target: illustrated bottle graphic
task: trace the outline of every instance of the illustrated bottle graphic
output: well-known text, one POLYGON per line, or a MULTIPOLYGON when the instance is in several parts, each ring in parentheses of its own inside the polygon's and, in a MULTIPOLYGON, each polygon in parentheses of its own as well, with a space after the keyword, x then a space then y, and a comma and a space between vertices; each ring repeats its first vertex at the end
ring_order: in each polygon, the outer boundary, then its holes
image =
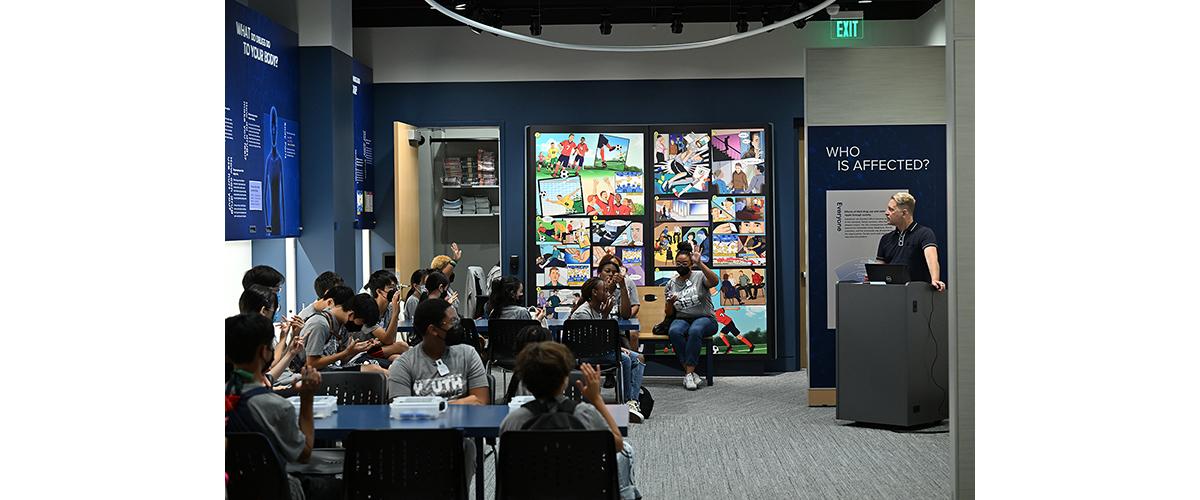
POLYGON ((272 107, 270 111, 270 131, 271 149, 265 160, 263 183, 264 187, 264 224, 268 229, 268 233, 272 235, 278 235, 282 233, 282 212, 283 208, 282 187, 282 159, 278 151, 277 138, 278 118, 276 108, 272 107))

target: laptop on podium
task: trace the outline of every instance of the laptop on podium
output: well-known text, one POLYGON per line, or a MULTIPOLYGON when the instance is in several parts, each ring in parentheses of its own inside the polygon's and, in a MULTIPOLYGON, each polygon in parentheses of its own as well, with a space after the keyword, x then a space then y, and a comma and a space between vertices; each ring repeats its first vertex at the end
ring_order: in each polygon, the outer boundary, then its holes
POLYGON ((901 284, 907 283, 911 281, 909 270, 907 265, 901 264, 873 264, 869 263, 865 264, 868 281, 872 283, 901 284))

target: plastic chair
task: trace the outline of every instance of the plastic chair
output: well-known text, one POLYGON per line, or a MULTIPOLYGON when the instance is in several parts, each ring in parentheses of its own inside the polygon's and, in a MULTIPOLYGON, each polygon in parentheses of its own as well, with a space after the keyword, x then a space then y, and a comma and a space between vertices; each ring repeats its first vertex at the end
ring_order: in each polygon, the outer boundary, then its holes
POLYGON ((619 491, 615 444, 611 432, 571 430, 567 431, 509 431, 502 434, 496 476, 496 499, 619 499, 619 491))
POLYGON ((624 402, 624 376, 621 368, 620 357, 622 350, 620 346, 620 331, 617 321, 612 319, 603 320, 568 320, 564 322, 561 334, 561 342, 567 346, 575 356, 577 364, 588 363, 598 365, 602 375, 615 371, 618 382, 616 389, 616 399, 618 403, 624 402))
POLYGON ((575 383, 583 380, 583 373, 577 369, 570 372, 566 388, 564 392, 564 395, 576 402, 582 402, 582 395, 575 383))
POLYGON ((321 372, 321 386, 317 393, 319 395, 335 395, 338 399, 338 405, 374 405, 387 403, 386 379, 382 374, 346 371, 337 371, 335 372, 321 372))
POLYGON ((350 432, 345 443, 345 457, 343 476, 346 499, 443 498, 464 500, 468 497, 462 431, 453 429, 431 429, 427 430, 367 430, 350 432))
POLYGON ((225 465, 229 478, 226 488, 227 498, 231 500, 252 499, 270 500, 274 499, 287 500, 290 496, 285 464, 275 451, 267 437, 260 433, 226 433, 225 465))
MULTIPOLYGON (((516 347, 517 335, 525 328, 531 326, 540 326, 540 322, 533 320, 489 319, 488 324, 488 357, 487 370, 490 375, 492 367, 499 367, 505 372, 511 372, 515 369, 516 347)), ((494 379, 489 379, 489 386, 492 403, 496 402, 496 393, 494 379)))

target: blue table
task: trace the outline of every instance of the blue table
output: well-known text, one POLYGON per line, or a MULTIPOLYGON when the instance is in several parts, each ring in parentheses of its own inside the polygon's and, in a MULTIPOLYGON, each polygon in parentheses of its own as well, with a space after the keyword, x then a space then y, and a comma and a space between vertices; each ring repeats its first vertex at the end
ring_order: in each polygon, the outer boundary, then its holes
MULTIPOLYGON (((477 493, 475 498, 482 500, 484 495, 483 472, 484 455, 483 438, 498 437, 500 424, 510 411, 508 405, 450 405, 443 417, 431 420, 391 420, 388 404, 375 405, 339 405, 337 411, 329 417, 314 419, 314 434, 317 439, 344 439, 353 430, 382 430, 395 429, 408 430, 431 429, 458 429, 463 431, 465 436, 475 440, 476 452, 476 463, 475 480, 477 493)), ((607 408, 614 419, 622 435, 628 435, 628 407, 624 404, 606 404, 607 408)))
MULTIPOLYGON (((617 320, 620 331, 640 331, 640 323, 635 319, 629 320, 617 320)), ((558 332, 562 330, 565 319, 547 319, 547 325, 552 332, 558 332)), ((412 332, 413 328, 411 320, 398 321, 397 327, 397 331, 402 332, 412 332)), ((478 319, 474 321, 477 331, 481 333, 487 333, 488 319, 478 319)))

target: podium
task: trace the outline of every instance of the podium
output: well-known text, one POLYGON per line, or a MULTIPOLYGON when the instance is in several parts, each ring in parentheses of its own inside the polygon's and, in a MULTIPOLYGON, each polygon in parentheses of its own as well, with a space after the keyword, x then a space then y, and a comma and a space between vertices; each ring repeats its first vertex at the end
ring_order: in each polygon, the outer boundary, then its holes
POLYGON ((836 374, 837 396, 836 419, 908 427, 938 422, 948 418, 949 410, 948 350, 947 337, 948 322, 947 293, 938 293, 928 282, 912 282, 905 284, 872 284, 843 282, 837 284, 836 374))

